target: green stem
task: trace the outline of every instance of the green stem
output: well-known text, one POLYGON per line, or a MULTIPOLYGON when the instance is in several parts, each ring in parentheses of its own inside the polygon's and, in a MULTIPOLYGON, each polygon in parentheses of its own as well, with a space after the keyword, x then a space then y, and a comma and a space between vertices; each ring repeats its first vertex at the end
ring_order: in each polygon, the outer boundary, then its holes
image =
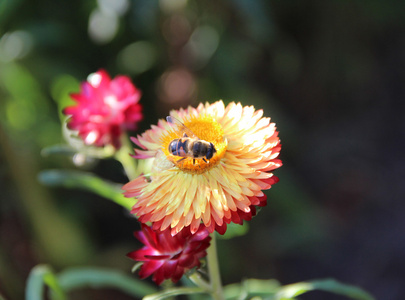
POLYGON ((196 285, 208 292, 211 292, 211 285, 207 281, 202 278, 201 274, 197 273, 199 272, 194 272, 193 274, 189 276, 189 279, 196 285))
POLYGON ((211 293, 213 297, 214 300, 224 300, 225 298, 223 292, 220 274, 217 254, 216 239, 215 232, 211 234, 211 244, 209 248, 207 250, 207 262, 211 287, 211 293))
POLYGON ((122 145, 120 149, 116 152, 115 157, 122 165, 127 176, 130 180, 134 179, 138 176, 136 160, 129 155, 134 152, 133 151, 131 146, 127 135, 123 133, 121 140, 122 145))

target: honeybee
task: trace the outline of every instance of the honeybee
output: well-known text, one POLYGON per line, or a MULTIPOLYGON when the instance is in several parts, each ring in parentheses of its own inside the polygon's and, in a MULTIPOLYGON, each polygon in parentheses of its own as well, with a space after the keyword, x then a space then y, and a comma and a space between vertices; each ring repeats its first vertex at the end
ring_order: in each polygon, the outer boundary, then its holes
POLYGON ((202 159, 204 162, 209 163, 209 161, 215 154, 217 152, 213 143, 200 139, 188 128, 180 121, 168 115, 166 119, 169 123, 177 125, 179 130, 183 134, 181 138, 175 139, 171 141, 168 147, 168 150, 172 155, 182 157, 182 158, 177 161, 177 163, 182 161, 188 158, 193 158, 193 165, 196 159, 202 159))

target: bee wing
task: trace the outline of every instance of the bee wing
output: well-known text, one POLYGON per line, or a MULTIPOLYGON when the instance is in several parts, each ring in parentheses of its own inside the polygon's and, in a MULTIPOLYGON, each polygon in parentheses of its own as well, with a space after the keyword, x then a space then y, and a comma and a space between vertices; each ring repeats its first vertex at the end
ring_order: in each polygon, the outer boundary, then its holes
POLYGON ((173 125, 177 125, 178 129, 181 133, 185 133, 188 137, 195 138, 199 139, 196 134, 193 133, 189 128, 185 126, 182 122, 175 118, 170 116, 167 116, 166 118, 167 122, 173 124, 173 125))
POLYGON ((152 173, 158 172, 156 173, 158 173, 169 169, 175 166, 175 164, 167 159, 166 156, 161 149, 159 150, 158 150, 156 155, 155 158, 155 162, 152 167, 152 173))

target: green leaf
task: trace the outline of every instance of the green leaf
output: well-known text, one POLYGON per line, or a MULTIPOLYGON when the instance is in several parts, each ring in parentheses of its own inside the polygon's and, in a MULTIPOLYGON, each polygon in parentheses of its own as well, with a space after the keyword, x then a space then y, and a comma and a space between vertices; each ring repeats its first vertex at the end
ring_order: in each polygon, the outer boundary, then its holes
POLYGON ((114 288, 135 297, 143 297, 149 294, 155 293, 156 289, 152 286, 144 282, 135 279, 127 275, 115 270, 99 268, 82 268, 79 267, 75 268, 69 268, 57 275, 58 281, 63 290, 66 292, 76 289, 87 287, 96 288, 114 288))
POLYGON ((50 186, 60 186, 68 188, 77 188, 89 191, 111 200, 129 210, 130 210, 135 202, 134 199, 127 198, 122 194, 121 185, 101 179, 95 175, 87 172, 66 170, 47 170, 39 173, 39 179, 41 183, 50 186))
POLYGON ((89 146, 85 146, 80 138, 73 136, 74 137, 68 136, 65 138, 69 139, 69 144, 59 144, 46 147, 41 151, 41 156, 58 155, 73 156, 79 154, 91 158, 96 158, 101 159, 108 158, 113 156, 115 152, 114 148, 112 146, 98 147, 89 146))
POLYGON ((59 300, 64 300, 66 299, 65 295, 58 282, 55 276, 49 266, 43 265, 38 265, 33 268, 30 273, 28 278, 26 290, 26 300, 39 300, 44 299, 44 288, 46 283, 49 287, 53 293, 52 295, 52 299, 59 300))
POLYGON ((233 223, 227 224, 227 229, 225 234, 223 235, 221 235, 217 234, 217 238, 220 239, 230 239, 238 236, 242 236, 246 234, 249 230, 249 227, 248 222, 244 222, 243 225, 241 225, 233 223))
POLYGON ((66 117, 61 113, 63 108, 70 105, 74 105, 75 101, 71 98, 71 94, 80 90, 80 83, 77 79, 72 76, 65 74, 59 76, 54 79, 51 85, 51 89, 50 90, 52 97, 58 105, 61 118, 62 120, 66 117))
POLYGON ((373 300, 374 298, 369 294, 363 290, 355 286, 341 283, 332 279, 308 281, 309 282, 303 282, 282 286, 275 280, 268 280, 248 279, 239 284, 232 284, 225 287, 224 291, 226 299, 247 299, 256 296, 260 296, 268 299, 277 300, 295 299, 295 297, 307 292, 318 290, 329 292, 346 296, 352 299, 363 300, 373 300))
POLYGON ((355 286, 342 283, 332 279, 327 279, 323 280, 317 280, 305 282, 301 282, 284 286, 280 289, 278 293, 276 294, 275 299, 291 299, 302 294, 310 291, 317 290, 325 291, 346 296, 353 299, 362 300, 372 300, 375 298, 373 296, 361 289, 355 286))
POLYGON ((224 289, 225 299, 243 299, 250 298, 254 296, 274 295, 279 291, 280 285, 278 281, 273 279, 266 280, 252 279, 246 279, 242 283, 232 284, 225 286, 224 289))
POLYGON ((49 272, 45 274, 44 275, 43 279, 46 285, 51 289, 52 293, 52 299, 57 300, 64 300, 67 298, 66 297, 63 290, 61 288, 58 281, 53 272, 49 272))
POLYGON ((4 26, 4 25, 8 19, 13 17, 13 15, 17 10, 19 7, 23 2, 22 0, 2 0, 4 1, 0 1, 0 26, 4 26))
POLYGON ((27 280, 27 284, 26 288, 25 295, 26 300, 40 300, 44 299, 44 284, 43 277, 46 272, 48 272, 48 267, 43 265, 40 265, 33 268, 30 273, 27 280))
POLYGON ((72 156, 76 154, 78 152, 75 149, 67 145, 54 145, 45 148, 41 150, 41 155, 46 156, 57 154, 60 155, 72 156))
POLYGON ((135 273, 143 264, 143 262, 137 262, 131 269, 131 273, 135 273))
POLYGON ((180 288, 175 288, 167 289, 161 292, 153 294, 147 295, 147 296, 142 299, 144 300, 159 300, 174 296, 192 294, 202 293, 206 293, 205 289, 200 288, 182 287, 180 288))

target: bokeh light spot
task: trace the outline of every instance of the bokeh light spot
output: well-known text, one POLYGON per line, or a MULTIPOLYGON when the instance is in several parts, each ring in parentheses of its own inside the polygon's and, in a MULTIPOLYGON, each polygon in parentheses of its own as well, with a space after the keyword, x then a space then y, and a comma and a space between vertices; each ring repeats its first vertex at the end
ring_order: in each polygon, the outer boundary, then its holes
POLYGON ((196 84, 195 79, 191 73, 188 70, 179 68, 165 72, 161 77, 160 82, 160 87, 161 99, 163 102, 172 103, 181 102, 190 99, 196 90, 196 84))
POLYGON ((196 68, 200 68, 206 65, 206 64, 215 52, 218 47, 220 38, 218 33, 215 28, 207 25, 200 26, 195 29, 185 47, 185 51, 188 52, 188 56, 192 58, 191 62, 196 68))
POLYGON ((97 2, 100 9, 105 12, 109 13, 113 12, 120 16, 121 16, 126 13, 129 7, 129 0, 98 0, 97 2))
POLYGON ((170 13, 181 10, 182 9, 187 5, 187 0, 161 0, 159 1, 160 7, 163 12, 170 13))
POLYGON ((125 70, 126 72, 134 74, 139 74, 144 72, 150 69, 155 63, 158 55, 157 51, 154 46, 150 43, 145 41, 140 41, 131 44, 125 47, 118 55, 118 63, 119 67, 125 70))
POLYGON ((112 11, 108 11, 97 8, 91 14, 89 19, 88 30, 89 35, 91 39, 95 42, 100 44, 104 44, 110 42, 115 36, 118 30, 118 17, 116 13, 112 11))
POLYGON ((7 119, 9 123, 14 129, 23 130, 29 129, 36 121, 36 114, 31 112, 35 109, 30 105, 26 105, 29 103, 21 103, 20 101, 10 100, 7 104, 6 109, 6 113, 7 119))
POLYGON ((1 37, 0 42, 0 60, 4 62, 9 62, 23 57, 29 53, 32 48, 33 44, 33 38, 28 32, 24 31, 15 31, 6 33, 1 37))

